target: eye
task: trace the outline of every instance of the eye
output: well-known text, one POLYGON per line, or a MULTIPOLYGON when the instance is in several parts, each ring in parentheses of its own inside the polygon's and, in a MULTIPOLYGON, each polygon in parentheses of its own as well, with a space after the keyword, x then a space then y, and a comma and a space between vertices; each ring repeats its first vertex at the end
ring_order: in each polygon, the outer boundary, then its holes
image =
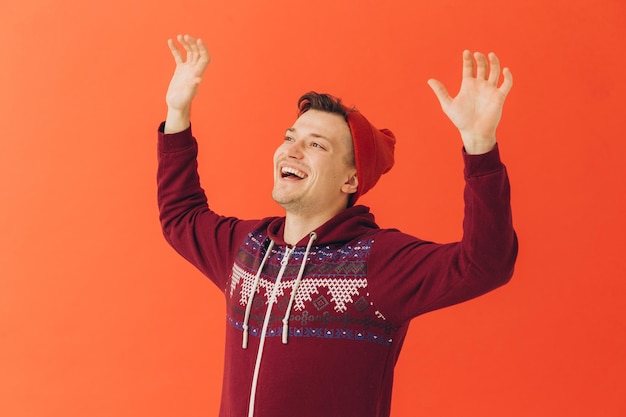
POLYGON ((315 148, 319 148, 320 149, 325 150, 324 145, 323 147, 320 143, 316 142, 312 142, 311 145, 311 147, 315 148))
POLYGON ((283 139, 287 142, 293 142, 294 140, 293 138, 289 136, 285 136, 285 139, 283 139))

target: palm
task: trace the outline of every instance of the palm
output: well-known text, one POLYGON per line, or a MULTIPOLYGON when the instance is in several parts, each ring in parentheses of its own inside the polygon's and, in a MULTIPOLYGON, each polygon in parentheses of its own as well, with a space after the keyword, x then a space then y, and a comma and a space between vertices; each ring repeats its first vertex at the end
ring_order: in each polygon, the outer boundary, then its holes
POLYGON ((489 54, 489 69, 485 56, 477 52, 474 56, 468 51, 464 51, 463 58, 463 76, 460 89, 456 97, 451 98, 443 84, 436 80, 429 80, 429 84, 437 96, 444 112, 459 130, 467 150, 476 146, 481 150, 494 146, 496 129, 500 120, 505 99, 512 86, 512 75, 506 67, 503 71, 504 79, 502 85, 498 86, 500 75, 500 64, 495 54, 489 54))
POLYGON ((186 51, 186 59, 184 59, 181 53, 172 40, 168 41, 169 46, 176 63, 176 67, 166 95, 166 102, 171 109, 183 110, 189 107, 196 93, 204 72, 210 60, 208 52, 206 48, 200 39, 197 40, 189 36, 179 36, 178 40, 182 44, 186 51))
POLYGON ((444 111, 459 130, 463 132, 475 132, 479 135, 484 136, 494 136, 496 128, 501 117, 502 109, 506 95, 498 89, 488 84, 487 80, 480 80, 473 78, 467 78, 462 81, 460 90, 456 97, 445 104, 444 111))

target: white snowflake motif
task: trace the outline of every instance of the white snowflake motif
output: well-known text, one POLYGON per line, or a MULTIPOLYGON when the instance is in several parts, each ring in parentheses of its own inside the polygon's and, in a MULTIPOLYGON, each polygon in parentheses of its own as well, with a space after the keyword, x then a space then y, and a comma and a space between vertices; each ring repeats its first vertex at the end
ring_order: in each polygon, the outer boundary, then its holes
POLYGON ((233 266, 231 279, 230 292, 230 297, 232 298, 234 292, 237 286, 243 278, 244 283, 242 285, 242 292, 244 291, 247 283, 247 293, 249 294, 252 285, 254 281, 254 276, 251 274, 244 271, 240 266, 235 263, 233 266))
POLYGON ((359 289, 367 287, 367 279, 329 278, 316 278, 306 279, 302 280, 295 298, 294 310, 299 311, 304 310, 304 301, 312 301, 312 294, 319 294, 319 288, 322 287, 328 288, 327 293, 331 298, 331 302, 334 302, 334 310, 340 313, 345 312, 347 308, 345 304, 354 302, 353 297, 359 293, 359 289))
MULTIPOLYGON (((293 310, 298 311, 305 311, 305 302, 313 302, 313 296, 322 294, 329 297, 334 310, 339 313, 346 312, 348 303, 355 303, 354 299, 359 293, 360 289, 367 288, 368 283, 364 273, 363 261, 360 257, 359 252, 367 252, 371 246, 371 242, 360 241, 356 244, 334 250, 327 246, 311 251, 309 261, 313 260, 312 265, 312 271, 307 268, 307 272, 313 275, 305 275, 301 281, 294 299, 293 310), (321 265, 326 265, 321 270, 317 270, 321 265)), ((256 276, 235 262, 232 270, 230 290, 230 298, 234 297, 239 286, 239 304, 245 306, 249 300, 256 276)), ((265 304, 267 306, 275 285, 275 281, 261 276, 254 294, 263 293, 265 304)), ((276 292, 277 300, 284 296, 285 289, 292 289, 296 279, 289 279, 280 282, 276 292)), ((303 256, 299 253, 294 256, 294 260, 299 261, 298 256, 303 256)))
MULTIPOLYGON (((334 310, 340 313, 345 312, 347 308, 346 304, 354 302, 353 297, 359 293, 359 289, 368 287, 366 278, 358 279, 336 278, 304 278, 301 282, 296 295, 293 308, 297 311, 304 311, 306 301, 312 301, 312 294, 319 294, 320 287, 327 288, 326 294, 330 296, 331 303, 334 303, 334 310)), ((239 302, 241 306, 246 306, 254 281, 254 275, 246 272, 235 264, 232 275, 230 290, 231 298, 237 286, 241 283, 240 297, 239 302)), ((265 304, 267 304, 274 286, 274 282, 263 278, 260 278, 257 293, 264 289, 265 304)), ((284 295, 284 290, 293 286, 295 280, 289 280, 280 282, 276 297, 278 298, 284 295)))

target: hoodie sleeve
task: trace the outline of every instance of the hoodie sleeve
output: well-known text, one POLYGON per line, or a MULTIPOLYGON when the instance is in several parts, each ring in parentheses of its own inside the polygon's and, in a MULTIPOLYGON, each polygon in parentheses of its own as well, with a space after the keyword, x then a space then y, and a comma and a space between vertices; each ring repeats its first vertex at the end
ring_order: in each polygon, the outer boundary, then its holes
POLYGON ((371 284, 374 300, 383 315, 396 324, 401 324, 418 315, 474 298, 507 283, 512 276, 518 248, 517 239, 512 223, 509 180, 506 170, 500 159, 498 146, 484 155, 469 155, 464 152, 465 173, 463 236, 460 242, 445 244, 426 242, 395 230, 383 230, 376 236, 368 265, 368 280, 371 284))
POLYGON ((158 136, 158 166, 157 177, 158 193, 157 197, 162 229, 165 239, 176 251, 208 277, 221 289, 225 290, 235 250, 251 228, 255 221, 242 221, 236 218, 219 216, 209 209, 206 196, 200 184, 200 180, 197 170, 197 161, 198 145, 191 131, 191 127, 184 131, 174 134, 163 134, 164 123, 160 125, 158 136))

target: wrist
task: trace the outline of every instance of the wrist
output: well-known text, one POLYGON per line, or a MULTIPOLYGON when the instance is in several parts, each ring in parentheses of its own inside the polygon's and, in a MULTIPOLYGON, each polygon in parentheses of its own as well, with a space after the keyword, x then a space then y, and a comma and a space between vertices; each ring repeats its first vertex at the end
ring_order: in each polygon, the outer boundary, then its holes
POLYGON ((164 133, 167 134, 177 133, 186 130, 190 125, 190 108, 182 109, 168 108, 164 129, 164 133))
POLYGON ((496 140, 495 136, 486 136, 467 134, 461 134, 464 147, 466 153, 472 155, 477 155, 486 153, 490 151, 494 148, 496 144, 496 140))

